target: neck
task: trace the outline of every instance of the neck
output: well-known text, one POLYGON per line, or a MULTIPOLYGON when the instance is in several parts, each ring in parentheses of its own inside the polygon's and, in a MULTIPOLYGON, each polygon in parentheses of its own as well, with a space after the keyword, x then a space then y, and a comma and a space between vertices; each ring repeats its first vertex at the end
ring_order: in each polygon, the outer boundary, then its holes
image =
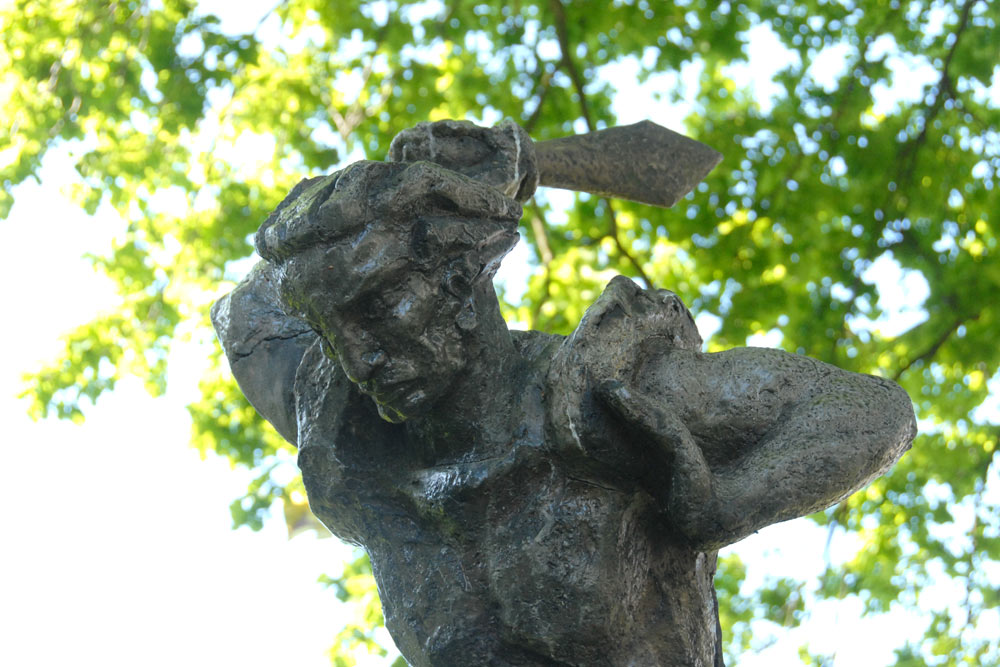
POLYGON ((514 378, 521 361, 500 312, 499 305, 491 282, 478 287, 475 295, 476 323, 465 342, 468 355, 467 364, 456 384, 435 406, 428 415, 407 422, 409 431, 422 445, 431 464, 481 459, 502 454, 509 446, 512 421, 516 407, 516 385, 514 378))

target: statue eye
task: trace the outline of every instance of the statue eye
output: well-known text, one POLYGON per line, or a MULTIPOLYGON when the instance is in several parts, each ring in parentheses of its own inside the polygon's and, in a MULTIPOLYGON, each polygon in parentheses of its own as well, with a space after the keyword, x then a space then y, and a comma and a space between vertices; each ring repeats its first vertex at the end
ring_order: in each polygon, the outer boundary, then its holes
POLYGON ((378 321, 384 319, 387 313, 386 305, 382 296, 371 294, 362 298, 357 305, 357 312, 365 321, 378 321))
POLYGON ((411 238, 411 248, 414 255, 418 260, 423 261, 429 260, 439 256, 440 258, 442 245, 440 238, 434 232, 432 225, 426 221, 420 220, 413 227, 411 238))

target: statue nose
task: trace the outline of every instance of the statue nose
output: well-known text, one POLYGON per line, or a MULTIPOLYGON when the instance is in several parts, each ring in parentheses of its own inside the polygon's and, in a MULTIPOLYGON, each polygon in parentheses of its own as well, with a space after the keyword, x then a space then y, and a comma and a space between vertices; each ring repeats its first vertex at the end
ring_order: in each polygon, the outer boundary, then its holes
POLYGON ((388 358, 384 351, 377 345, 376 341, 367 338, 359 340, 345 340, 342 336, 338 352, 342 365, 352 381, 358 383, 364 382, 372 378, 376 371, 387 363, 388 358))
POLYGON ((387 358, 386 354, 380 349, 376 349, 365 353, 361 356, 361 361, 374 371, 383 366, 387 358))

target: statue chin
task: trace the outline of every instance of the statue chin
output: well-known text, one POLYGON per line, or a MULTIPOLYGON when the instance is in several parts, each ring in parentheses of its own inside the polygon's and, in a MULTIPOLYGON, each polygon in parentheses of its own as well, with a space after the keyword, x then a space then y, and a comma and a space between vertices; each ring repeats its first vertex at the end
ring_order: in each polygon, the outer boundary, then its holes
POLYGON ((424 390, 416 390, 400 398, 389 401, 383 401, 377 396, 371 394, 371 398, 375 401, 378 412, 382 419, 391 423, 401 423, 411 418, 422 416, 429 411, 431 402, 424 390))
POLYGON ((389 406, 380 403, 376 403, 377 409, 380 416, 386 421, 393 423, 402 423, 407 419, 409 415, 406 415, 399 411, 389 406))

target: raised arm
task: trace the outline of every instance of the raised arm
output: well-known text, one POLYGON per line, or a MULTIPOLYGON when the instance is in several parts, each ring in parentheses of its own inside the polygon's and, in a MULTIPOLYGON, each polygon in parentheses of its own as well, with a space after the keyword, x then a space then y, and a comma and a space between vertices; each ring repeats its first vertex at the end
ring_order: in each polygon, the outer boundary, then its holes
POLYGON ((643 363, 631 388, 617 381, 601 388, 608 405, 634 428, 636 435, 671 461, 669 507, 672 522, 700 548, 719 548, 770 524, 814 512, 834 504, 885 472, 909 447, 916 430, 910 399, 898 385, 882 378, 848 372, 815 360, 771 349, 739 348, 715 354, 665 348, 653 351, 643 363))

